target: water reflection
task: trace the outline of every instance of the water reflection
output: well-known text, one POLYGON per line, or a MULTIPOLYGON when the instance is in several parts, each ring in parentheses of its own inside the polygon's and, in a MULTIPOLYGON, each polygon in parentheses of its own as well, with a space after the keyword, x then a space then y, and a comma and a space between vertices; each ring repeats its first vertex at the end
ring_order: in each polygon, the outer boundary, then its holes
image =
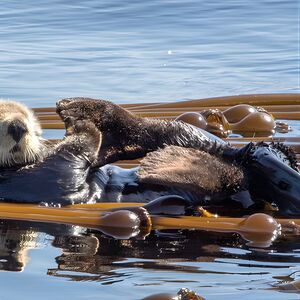
MULTIPOLYGON (((248 248, 247 243, 236 233, 219 233, 195 231, 166 231, 162 232, 154 231, 145 239, 116 240, 99 232, 88 230, 84 228, 64 225, 33 223, 17 221, 3 221, 0 226, 0 270, 15 271, 23 271, 29 259, 28 253, 29 249, 41 247, 40 234, 45 233, 53 237, 51 243, 53 247, 61 249, 62 254, 55 258, 57 267, 48 269, 48 275, 68 278, 76 281, 83 280, 94 280, 101 281, 110 278, 126 276, 126 274, 114 273, 116 269, 130 268, 159 269, 180 272, 199 273, 203 272, 208 273, 224 274, 228 272, 221 270, 202 270, 197 266, 185 265, 181 262, 213 262, 224 258, 224 263, 230 259, 240 259, 238 266, 247 265, 250 259, 253 265, 260 265, 259 261, 263 262, 268 261, 276 263, 270 265, 264 263, 264 268, 273 267, 287 267, 289 262, 294 263, 300 263, 300 256, 292 250, 300 247, 300 240, 299 236, 284 237, 275 242, 273 246, 264 250, 253 248, 248 248), (284 266, 276 266, 277 262, 285 262, 284 266), (282 255, 275 255, 280 251, 282 255)), ((239 275, 239 268, 233 272, 239 275)))
POLYGON ((10 271, 23 271, 26 265, 29 260, 28 254, 28 250, 37 247, 37 238, 38 234, 36 231, 29 228, 27 229, 20 229, 18 225, 14 222, 4 222, 1 224, 0 247, 0 269, 10 271))
MULTIPOLYGON (((0 270, 5 271, 25 272, 22 278, 26 277, 28 273, 34 274, 37 270, 32 266, 40 261, 30 249, 37 249, 44 248, 40 252, 50 259, 41 258, 38 274, 42 279, 44 275, 63 282, 73 282, 75 289, 78 284, 88 293, 91 283, 100 284, 105 292, 105 286, 114 286, 113 292, 116 296, 123 286, 131 286, 135 291, 140 292, 140 297, 130 297, 130 299, 140 299, 152 294, 163 293, 175 294, 181 288, 188 287, 207 299, 217 299, 213 297, 206 297, 208 293, 223 295, 225 288, 234 291, 238 294, 243 294, 247 290, 255 289, 258 294, 262 291, 263 295, 271 295, 288 291, 294 293, 299 291, 281 284, 290 283, 297 286, 297 279, 296 273, 300 271, 300 237, 296 235, 283 235, 267 248, 257 248, 248 245, 246 241, 237 233, 217 233, 201 231, 176 231, 172 230, 160 232, 153 231, 144 239, 133 238, 126 240, 118 240, 93 230, 89 230, 82 227, 14 221, 2 221, 0 225, 0 270)), ((3 277, 4 282, 8 281, 7 277, 3 277)))

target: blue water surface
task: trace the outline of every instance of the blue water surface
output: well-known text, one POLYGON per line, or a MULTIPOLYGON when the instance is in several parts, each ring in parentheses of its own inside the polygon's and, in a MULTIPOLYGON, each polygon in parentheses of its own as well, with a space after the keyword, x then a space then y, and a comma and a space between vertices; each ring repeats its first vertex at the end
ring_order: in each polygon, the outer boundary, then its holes
POLYGON ((247 1, 239 0, 219 1, 179 0, 126 1, 84 0, 64 1, 60 0, 46 1, 27 0, 29 1, 2 1, 0 13, 0 96, 22 101, 31 106, 53 106, 56 100, 65 97, 81 95, 112 100, 119 103, 130 102, 172 101, 185 99, 251 93, 277 93, 299 92, 299 36, 298 19, 299 1, 295 0, 278 1, 274 0, 259 0, 247 1))
MULTIPOLYGON (((59 98, 74 96, 85 96, 108 99, 117 103, 171 101, 238 94, 261 93, 299 93, 299 1, 295 0, 230 0, 226 1, 176 0, 129 1, 123 0, 75 0, 71 1, 55 0, 23 0, 0 1, 0 97, 21 101, 32 107, 53 106, 59 98)), ((99 299, 140 299, 149 295, 162 292, 176 293, 181 287, 189 287, 208 299, 253 299, 260 300, 299 299, 299 294, 278 291, 278 284, 300 279, 300 236, 281 238, 265 249, 251 247, 237 234, 225 235, 201 232, 159 235, 155 233, 143 240, 118 241, 100 234, 69 226, 45 225, 3 220, 0 224, 0 269, 8 272, 0 272, 0 300, 70 299, 74 300, 99 299)))

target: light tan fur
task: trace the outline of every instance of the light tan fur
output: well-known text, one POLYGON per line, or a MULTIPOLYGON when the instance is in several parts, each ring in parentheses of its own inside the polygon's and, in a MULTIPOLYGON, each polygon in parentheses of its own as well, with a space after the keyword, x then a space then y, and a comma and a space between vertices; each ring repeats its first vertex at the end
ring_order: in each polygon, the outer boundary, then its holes
POLYGON ((44 141, 41 136, 42 131, 39 122, 32 111, 22 104, 17 102, 0 100, 0 167, 10 167, 31 164, 41 159, 45 151, 44 141), (15 120, 18 120, 25 124, 28 130, 18 143, 7 132, 9 124, 15 120), (17 151, 14 147, 18 144, 17 151))
POLYGON ((232 189, 239 188, 242 184, 244 177, 244 175, 241 169, 231 164, 221 161, 220 159, 205 152, 190 148, 186 148, 174 146, 169 146, 165 148, 154 152, 148 153, 146 157, 142 160, 140 169, 138 174, 141 182, 164 185, 185 187, 199 193, 204 192, 218 193, 226 189, 232 189))

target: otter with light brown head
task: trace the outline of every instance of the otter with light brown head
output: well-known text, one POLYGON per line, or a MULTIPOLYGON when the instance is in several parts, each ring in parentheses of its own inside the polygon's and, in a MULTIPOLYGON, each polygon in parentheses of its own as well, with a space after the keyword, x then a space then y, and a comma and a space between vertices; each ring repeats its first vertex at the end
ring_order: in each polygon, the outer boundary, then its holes
POLYGON ((83 202, 87 202, 95 197, 89 186, 88 178, 90 167, 96 159, 101 143, 101 134, 96 128, 94 124, 88 121, 78 121, 75 125, 69 127, 64 139, 55 145, 52 145, 41 138, 41 128, 33 112, 21 104, 14 102, 0 101, 0 201, 7 201, 27 203, 68 204, 83 202))
POLYGON ((31 150, 37 141, 43 146, 40 136, 30 121, 35 119, 19 108, 17 103, 12 109, 2 110, 3 136, 1 141, 11 153, 12 157, 3 159, 2 166, 9 166, 0 168, 0 200, 33 203, 43 202, 63 205, 86 202, 129 202, 148 202, 160 196, 179 197, 194 205, 216 205, 226 207, 231 206, 232 200, 242 208, 249 207, 262 199, 276 203, 281 211, 290 214, 300 214, 300 175, 294 167, 295 161, 282 145, 250 144, 241 149, 232 148, 214 136, 181 122, 139 118, 115 104, 107 101, 83 98, 72 98, 60 101, 57 105, 57 111, 65 123, 67 131, 64 139, 54 147, 49 147, 48 151, 32 152, 37 155, 31 155, 32 160, 38 160, 40 153, 45 153, 45 158, 29 167, 11 170, 10 166, 19 162, 24 164, 31 160, 27 158, 18 159, 16 153, 25 146, 31 150), (142 163, 140 173, 137 169, 125 170, 108 164, 121 159, 131 159, 141 157, 152 151, 142 163), (26 136, 36 137, 35 142, 26 142, 26 136), (13 118, 14 113, 19 117, 13 118), (12 119, 7 120, 6 115, 12 119))
POLYGON ((40 161, 45 153, 45 143, 41 136, 42 131, 39 123, 32 111, 20 103, 9 101, 0 101, 0 168, 9 168, 18 166, 19 167, 34 163, 40 161))

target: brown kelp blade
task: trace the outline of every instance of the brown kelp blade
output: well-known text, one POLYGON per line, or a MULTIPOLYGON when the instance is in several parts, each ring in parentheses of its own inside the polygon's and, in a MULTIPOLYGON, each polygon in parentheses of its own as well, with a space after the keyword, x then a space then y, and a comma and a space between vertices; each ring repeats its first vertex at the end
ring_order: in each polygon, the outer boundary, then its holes
MULTIPOLYGON (((0 203, 0 219, 9 219, 33 221, 41 222, 69 224, 83 226, 93 228, 100 228, 103 224, 100 219, 109 211, 116 209, 126 209, 129 207, 143 206, 143 203, 103 203, 80 205, 76 205, 62 208, 46 207, 28 204, 22 204, 0 203)), ((177 217, 151 216, 153 229, 193 229, 219 231, 242 231, 246 229, 243 223, 248 218, 209 217, 205 217, 183 216, 177 217)), ((289 224, 293 221, 295 225, 300 225, 300 219, 277 219, 277 222, 283 225, 289 224)), ((261 228, 265 228, 265 226, 260 226, 259 218, 254 221, 254 224, 258 224, 257 227, 251 225, 253 228, 248 230, 261 231, 261 228)), ((263 215, 265 219, 267 215, 263 214, 254 214, 257 215, 263 215)), ((267 223, 269 222, 267 218, 267 223)))
MULTIPOLYGON (((211 108, 217 108, 221 110, 224 110, 232 106, 244 103, 247 103, 254 106, 261 106, 274 115, 275 118, 287 118, 285 119, 299 118, 300 97, 299 94, 260 94, 256 95, 247 95, 231 96, 201 99, 163 103, 153 103, 147 104, 143 103, 135 104, 121 104, 121 106, 141 116, 148 117, 153 117, 172 118, 183 112, 190 111, 198 111, 211 108)), ((55 108, 47 107, 49 108, 35 108, 34 110, 40 118, 41 121, 59 121, 59 118, 55 112, 55 108)), ((61 122, 55 122, 59 124, 61 122)))
POLYGON ((244 95, 230 96, 191 100, 174 102, 153 104, 148 104, 143 106, 139 105, 131 107, 132 110, 138 109, 140 110, 144 109, 165 108, 192 107, 201 107, 208 106, 206 107, 228 106, 239 105, 237 104, 247 103, 254 106, 282 105, 293 105, 300 104, 300 98, 299 94, 293 93, 288 94, 256 94, 244 95))
POLYGON ((25 220, 52 223, 59 223, 76 225, 83 226, 96 227, 100 225, 99 220, 102 214, 99 210, 91 210, 85 211, 68 208, 41 207, 36 205, 28 204, 22 204, 0 203, 0 218, 5 219, 25 220))
MULTIPOLYGON (((295 93, 288 94, 254 94, 244 95, 230 96, 199 99, 172 102, 148 103, 121 104, 121 106, 125 108, 133 111, 140 110, 151 110, 156 109, 171 108, 202 107, 206 107, 231 106, 240 104, 245 103, 256 106, 273 106, 300 105, 300 98, 299 94, 295 93)), ((51 107, 47 107, 43 108, 34 108, 34 111, 39 114, 51 113, 55 113, 55 108, 51 107)))
MULTIPOLYGON (((193 100, 167 103, 155 103, 147 104, 143 103, 139 104, 126 104, 120 105, 125 108, 142 117, 151 117, 172 119, 185 112, 190 111, 194 111, 195 112, 211 108, 219 108, 221 111, 238 104, 245 103, 257 106, 262 106, 277 119, 300 120, 300 94, 261 94, 259 95, 247 95, 220 97, 214 98, 193 100)), ((293 148, 296 153, 300 153, 300 137, 292 137, 288 136, 278 138, 263 136, 264 137, 240 138, 227 138, 226 140, 234 146, 239 147, 244 145, 250 141, 282 142, 293 148)), ((44 129, 64 129, 64 125, 61 121, 59 117, 55 112, 55 108, 36 108, 35 110, 41 122, 44 129)), ((133 161, 129 162, 122 162, 120 166, 129 167, 135 166, 137 162, 133 161)))

